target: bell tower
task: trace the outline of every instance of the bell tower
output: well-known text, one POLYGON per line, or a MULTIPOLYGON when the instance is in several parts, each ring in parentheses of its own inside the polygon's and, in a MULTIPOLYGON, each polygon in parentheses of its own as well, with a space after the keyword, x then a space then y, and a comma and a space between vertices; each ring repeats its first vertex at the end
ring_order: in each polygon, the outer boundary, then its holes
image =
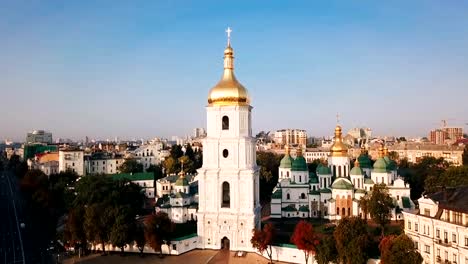
POLYGON ((259 178, 259 169, 256 163, 256 140, 252 137, 250 97, 247 90, 236 78, 234 74, 234 52, 231 46, 230 39, 231 28, 227 28, 228 38, 227 46, 224 51, 224 68, 222 78, 210 91, 208 96, 207 115, 207 136, 203 142, 203 167, 198 170, 199 186, 199 206, 197 216, 197 230, 200 248, 219 249, 228 246, 230 250, 254 251, 250 242, 252 229, 260 227, 259 178))

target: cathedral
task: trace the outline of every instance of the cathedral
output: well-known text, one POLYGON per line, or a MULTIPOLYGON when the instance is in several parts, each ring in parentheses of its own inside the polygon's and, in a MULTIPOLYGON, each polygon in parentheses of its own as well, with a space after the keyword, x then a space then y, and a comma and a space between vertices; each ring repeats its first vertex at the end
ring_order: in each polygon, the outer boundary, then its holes
POLYGON ((414 205, 410 198, 410 187, 398 176, 396 163, 388 157, 388 148, 382 146, 379 150, 379 157, 373 165, 365 149, 361 149, 361 154, 356 160, 352 168, 348 154, 348 148, 343 142, 341 126, 337 125, 335 129, 334 142, 330 150, 327 165, 319 164, 315 172, 309 170, 300 148, 297 151, 295 160, 290 155, 289 148, 286 149, 286 154, 280 163, 279 172, 279 182, 273 191, 271 203, 271 218, 322 218, 332 220, 337 220, 349 216, 365 216, 359 205, 360 198, 371 192, 374 185, 384 183, 388 187, 390 195, 393 199, 395 207, 392 213, 392 220, 402 219, 402 211, 413 209, 414 205))
POLYGON ((224 51, 224 70, 220 81, 210 90, 206 107, 207 119, 207 135, 203 142, 203 167, 198 170, 199 202, 198 206, 197 219, 198 248, 207 249, 214 249, 229 248, 230 250, 253 251, 250 241, 253 229, 260 227, 259 171, 256 161, 256 141, 252 134, 251 101, 247 90, 236 78, 234 74, 234 52, 230 42, 230 29, 227 29, 228 39, 227 46, 224 51))

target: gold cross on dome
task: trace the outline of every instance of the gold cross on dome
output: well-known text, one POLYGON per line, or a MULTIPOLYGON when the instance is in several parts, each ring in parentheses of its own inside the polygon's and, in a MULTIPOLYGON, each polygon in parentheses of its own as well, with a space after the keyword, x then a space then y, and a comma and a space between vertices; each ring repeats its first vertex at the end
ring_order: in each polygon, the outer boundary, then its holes
POLYGON ((228 42, 228 46, 230 43, 230 38, 232 30, 230 27, 228 27, 225 32, 227 33, 227 36, 228 40, 227 38, 228 42))
POLYGON ((338 112, 336 115, 337 120, 337 124, 339 124, 340 120, 340 116, 338 112))

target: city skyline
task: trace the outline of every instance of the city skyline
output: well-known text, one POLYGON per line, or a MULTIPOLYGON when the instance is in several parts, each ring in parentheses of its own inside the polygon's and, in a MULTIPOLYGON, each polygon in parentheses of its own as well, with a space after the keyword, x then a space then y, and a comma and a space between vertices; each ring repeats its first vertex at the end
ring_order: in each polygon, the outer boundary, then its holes
POLYGON ((27 132, 36 129, 51 131, 55 138, 144 138, 191 134, 194 127, 205 127, 204 108, 209 90, 219 80, 222 70, 222 53, 226 43, 225 27, 231 26, 237 78, 247 88, 252 96, 254 131, 279 129, 287 127, 306 129, 311 136, 332 135, 338 112, 345 131, 357 126, 371 127, 376 135, 413 136, 426 136, 429 130, 439 126, 441 119, 449 119, 449 125, 465 127, 468 110, 463 99, 468 98, 468 77, 462 75, 468 71, 467 57, 468 29, 464 27, 468 21, 463 12, 468 6, 450 6, 432 2, 400 2, 391 4, 366 2, 313 4, 299 2, 286 5, 274 3, 267 6, 236 2, 227 8, 214 2, 192 3, 176 6, 171 3, 149 2, 137 5, 105 3, 80 3, 54 4, 50 2, 18 3, 11 1, 0 12, 0 37, 5 40, 0 45, 0 85, 4 99, 0 105, 0 139, 23 140, 27 132))

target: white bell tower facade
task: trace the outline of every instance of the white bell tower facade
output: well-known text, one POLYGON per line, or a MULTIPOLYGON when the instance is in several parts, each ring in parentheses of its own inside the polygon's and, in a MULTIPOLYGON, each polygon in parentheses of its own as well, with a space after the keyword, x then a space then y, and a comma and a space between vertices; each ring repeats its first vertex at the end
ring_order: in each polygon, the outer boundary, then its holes
POLYGON ((198 171, 199 185, 199 206, 197 216, 197 228, 199 248, 217 249, 226 248, 233 250, 254 251, 250 242, 253 229, 260 227, 259 176, 259 170, 256 163, 256 140, 252 137, 251 114, 250 98, 246 89, 237 80, 234 75, 233 50, 230 45, 230 29, 228 29, 228 44, 224 53, 224 71, 220 82, 209 92, 207 111, 207 136, 203 142, 203 166, 198 171))

